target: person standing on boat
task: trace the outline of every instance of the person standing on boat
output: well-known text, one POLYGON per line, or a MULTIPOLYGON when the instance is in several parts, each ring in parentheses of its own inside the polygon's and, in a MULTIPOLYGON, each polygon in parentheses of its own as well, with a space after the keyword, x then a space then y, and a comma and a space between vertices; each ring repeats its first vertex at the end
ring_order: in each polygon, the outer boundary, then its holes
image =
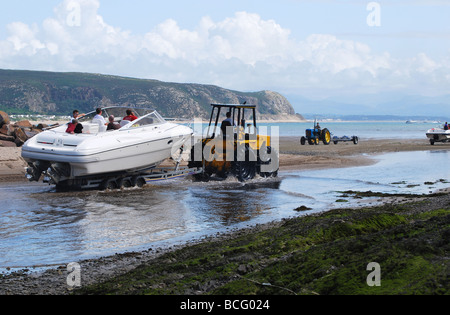
POLYGON ((106 126, 108 124, 105 119, 102 115, 102 110, 101 108, 97 108, 96 113, 98 114, 93 118, 93 122, 97 122, 99 124, 103 126, 106 126))

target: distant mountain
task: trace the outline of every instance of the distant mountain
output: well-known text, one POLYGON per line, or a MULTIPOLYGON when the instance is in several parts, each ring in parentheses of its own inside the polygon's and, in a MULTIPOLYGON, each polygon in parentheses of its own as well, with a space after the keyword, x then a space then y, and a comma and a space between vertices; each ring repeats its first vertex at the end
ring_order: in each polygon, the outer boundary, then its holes
POLYGON ((43 114, 70 115, 74 108, 86 113, 98 107, 117 106, 138 107, 148 107, 156 109, 165 117, 191 119, 195 117, 209 118, 212 103, 246 103, 257 105, 259 119, 287 119, 298 120, 302 117, 295 114, 293 107, 285 97, 278 93, 270 91, 265 91, 249 93, 234 91, 211 85, 169 83, 155 80, 148 80, 96 74, 78 73, 65 73, 13 70, 0 70, 0 109, 11 114, 43 114))
POLYGON ((373 95, 372 94, 347 96, 329 98, 324 100, 312 100, 302 97, 288 96, 296 111, 304 113, 304 115, 312 116, 316 115, 325 116, 397 116, 410 119, 421 117, 424 119, 430 118, 450 119, 450 95, 446 95, 437 97, 432 97, 408 95, 403 95, 395 93, 381 93, 373 95))
POLYGON ((446 117, 438 116, 413 116, 391 115, 338 115, 332 114, 328 115, 312 114, 303 114, 304 118, 311 121, 316 119, 320 121, 327 120, 353 121, 366 122, 376 121, 405 122, 410 121, 408 122, 414 123, 412 122, 425 123, 442 122, 450 120, 446 117))

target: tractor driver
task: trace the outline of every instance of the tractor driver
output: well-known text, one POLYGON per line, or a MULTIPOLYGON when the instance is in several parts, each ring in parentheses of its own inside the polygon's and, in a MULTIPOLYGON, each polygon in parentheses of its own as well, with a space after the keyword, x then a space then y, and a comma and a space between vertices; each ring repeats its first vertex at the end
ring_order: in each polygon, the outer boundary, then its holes
POLYGON ((234 122, 231 118, 232 113, 231 112, 227 112, 226 117, 228 118, 223 121, 225 122, 229 122, 230 124, 230 126, 234 126, 235 128, 237 126, 235 120, 234 122))
POLYGON ((226 133, 227 127, 234 127, 238 126, 236 124, 231 117, 231 112, 227 112, 226 116, 227 118, 222 122, 221 129, 223 134, 225 135, 226 133))
POLYGON ((319 135, 321 135, 321 128, 319 124, 319 122, 317 122, 316 125, 315 129, 317 129, 319 135))

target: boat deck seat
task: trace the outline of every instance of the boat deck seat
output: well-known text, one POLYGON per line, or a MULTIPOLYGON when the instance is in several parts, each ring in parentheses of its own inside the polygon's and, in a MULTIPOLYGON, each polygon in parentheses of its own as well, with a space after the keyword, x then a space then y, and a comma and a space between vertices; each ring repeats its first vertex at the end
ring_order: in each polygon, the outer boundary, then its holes
POLYGON ((83 126, 83 133, 94 134, 100 133, 99 132, 99 124, 95 123, 84 123, 83 126))

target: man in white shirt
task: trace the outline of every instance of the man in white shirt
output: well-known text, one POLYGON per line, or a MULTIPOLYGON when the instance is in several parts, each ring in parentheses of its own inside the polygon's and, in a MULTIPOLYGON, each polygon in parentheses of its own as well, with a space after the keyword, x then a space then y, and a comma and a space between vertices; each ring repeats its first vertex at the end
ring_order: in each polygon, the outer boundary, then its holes
POLYGON ((106 126, 108 124, 105 119, 102 115, 102 111, 101 108, 97 108, 96 112, 97 114, 93 119, 93 123, 97 122, 98 124, 102 126, 106 126))

